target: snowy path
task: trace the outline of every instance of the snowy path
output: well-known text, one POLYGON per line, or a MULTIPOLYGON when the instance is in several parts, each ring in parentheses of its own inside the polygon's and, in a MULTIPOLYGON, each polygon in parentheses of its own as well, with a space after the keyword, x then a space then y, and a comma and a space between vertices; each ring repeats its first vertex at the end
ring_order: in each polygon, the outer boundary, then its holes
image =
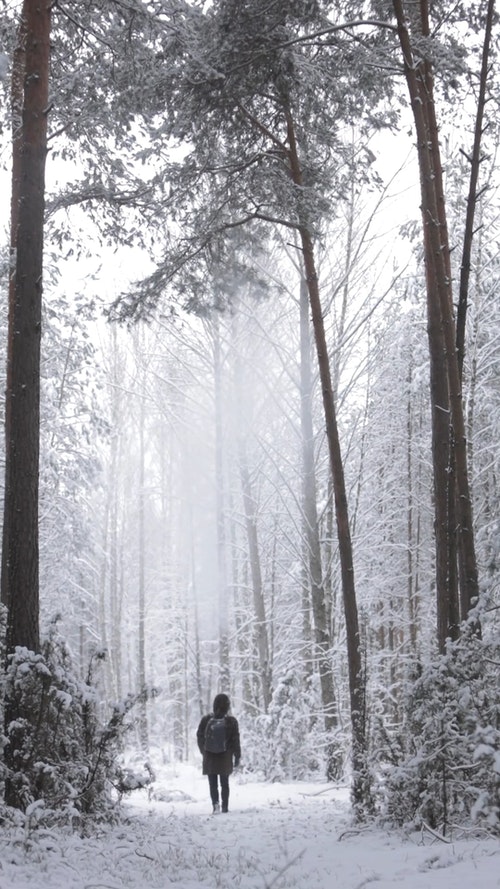
POLYGON ((128 823, 102 829, 96 837, 82 838, 69 833, 42 831, 25 845, 17 838, 17 844, 4 835, 0 839, 0 889, 140 889, 297 889, 474 889, 500 889, 500 843, 491 839, 419 844, 419 837, 407 838, 398 833, 369 830, 359 833, 349 831, 348 792, 320 784, 266 785, 233 780, 229 815, 211 816, 206 781, 193 769, 185 768, 161 782, 169 790, 169 802, 148 802, 145 792, 135 795, 126 805, 128 823))

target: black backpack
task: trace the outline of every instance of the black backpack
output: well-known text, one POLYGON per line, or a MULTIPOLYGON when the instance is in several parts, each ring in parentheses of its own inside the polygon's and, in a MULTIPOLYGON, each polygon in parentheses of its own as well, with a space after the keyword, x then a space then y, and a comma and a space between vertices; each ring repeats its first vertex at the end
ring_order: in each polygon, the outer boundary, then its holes
POLYGON ((226 722, 225 717, 219 718, 211 716, 208 721, 205 729, 204 748, 206 752, 218 754, 226 752, 227 747, 226 728, 226 722))

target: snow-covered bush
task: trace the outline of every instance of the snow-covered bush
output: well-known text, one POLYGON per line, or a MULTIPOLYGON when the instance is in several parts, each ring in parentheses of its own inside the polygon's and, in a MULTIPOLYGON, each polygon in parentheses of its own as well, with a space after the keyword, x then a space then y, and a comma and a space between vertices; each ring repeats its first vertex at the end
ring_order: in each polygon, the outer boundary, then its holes
POLYGON ((324 773, 324 750, 325 738, 321 728, 321 719, 314 714, 319 712, 315 705, 315 695, 313 689, 305 692, 303 682, 297 672, 290 670, 277 684, 268 713, 257 716, 254 720, 246 721, 244 726, 245 740, 245 764, 251 770, 264 776, 267 780, 280 781, 305 779, 313 774, 324 773))
POLYGON ((474 761, 481 765, 481 773, 484 779, 481 790, 472 808, 472 819, 483 821, 497 832, 500 832, 500 728, 497 715, 497 726, 490 725, 478 727, 474 737, 475 748, 473 753, 474 761))
POLYGON ((68 818, 83 814, 100 815, 109 814, 113 805, 111 790, 114 786, 120 788, 121 775, 117 760, 121 740, 129 725, 126 718, 138 697, 131 697, 114 708, 105 725, 98 720, 96 686, 92 675, 95 664, 104 656, 97 652, 92 660, 87 678, 83 680, 74 673, 69 652, 54 623, 39 655, 20 647, 9 657, 2 690, 6 721, 2 770, 7 800, 27 813, 36 804, 54 816, 68 818))
POLYGON ((431 827, 446 830, 451 821, 462 821, 470 818, 486 820, 489 826, 500 830, 500 703, 498 695, 498 680, 499 646, 484 641, 471 631, 465 632, 459 641, 449 644, 447 652, 419 670, 408 688, 405 725, 399 737, 385 747, 386 752, 391 748, 391 757, 386 758, 383 784, 385 811, 390 818, 398 823, 428 823, 431 827))

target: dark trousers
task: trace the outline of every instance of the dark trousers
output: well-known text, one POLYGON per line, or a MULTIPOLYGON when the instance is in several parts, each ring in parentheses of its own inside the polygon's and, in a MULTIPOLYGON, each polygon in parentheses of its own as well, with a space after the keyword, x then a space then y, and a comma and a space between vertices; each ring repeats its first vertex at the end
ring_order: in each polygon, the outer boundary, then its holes
POLYGON ((221 800, 222 808, 227 810, 229 797, 229 775, 208 774, 208 779, 209 783, 211 800, 213 805, 219 802, 218 778, 220 780, 221 800))

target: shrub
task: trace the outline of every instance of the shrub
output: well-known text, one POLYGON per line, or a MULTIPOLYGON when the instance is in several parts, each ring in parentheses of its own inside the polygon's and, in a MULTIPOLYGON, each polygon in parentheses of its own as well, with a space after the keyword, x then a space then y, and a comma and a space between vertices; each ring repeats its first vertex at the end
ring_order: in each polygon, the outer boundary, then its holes
POLYGON ((327 741, 321 722, 314 714, 314 704, 316 696, 312 688, 305 694, 300 676, 291 669, 277 684, 268 713, 260 715, 244 726, 246 742, 245 748, 251 752, 245 755, 245 764, 253 771, 261 772, 267 780, 275 781, 302 780, 325 769, 325 753, 323 749, 327 741))
POLYGON ((471 632, 466 631, 459 641, 449 644, 446 653, 418 671, 408 689, 405 724, 396 744, 392 746, 393 762, 386 765, 386 776, 384 781, 385 811, 392 820, 398 823, 426 823, 445 832, 452 820, 462 821, 469 818, 486 821, 491 828, 500 829, 500 707, 497 691, 498 646, 484 641, 471 632))
POLYGON ((98 696, 93 676, 95 667, 105 656, 97 651, 92 658, 86 680, 80 679, 73 670, 69 652, 54 623, 39 655, 20 647, 9 658, 3 681, 3 697, 5 709, 5 725, 3 774, 6 803, 24 811, 33 809, 35 803, 60 818, 86 814, 96 816, 109 815, 114 805, 113 786, 120 786, 121 780, 117 758, 124 734, 130 726, 128 715, 135 704, 146 695, 144 691, 114 706, 108 721, 102 725, 97 715, 98 696))

